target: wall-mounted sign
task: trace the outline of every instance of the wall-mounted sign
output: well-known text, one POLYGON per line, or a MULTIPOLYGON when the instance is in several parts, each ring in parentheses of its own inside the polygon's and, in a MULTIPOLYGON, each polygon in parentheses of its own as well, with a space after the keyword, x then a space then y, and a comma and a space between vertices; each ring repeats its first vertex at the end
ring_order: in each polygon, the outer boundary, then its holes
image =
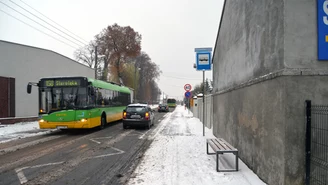
POLYGON ((328 0, 317 0, 317 6, 318 10, 317 11, 317 15, 318 35, 318 60, 328 60, 328 0))

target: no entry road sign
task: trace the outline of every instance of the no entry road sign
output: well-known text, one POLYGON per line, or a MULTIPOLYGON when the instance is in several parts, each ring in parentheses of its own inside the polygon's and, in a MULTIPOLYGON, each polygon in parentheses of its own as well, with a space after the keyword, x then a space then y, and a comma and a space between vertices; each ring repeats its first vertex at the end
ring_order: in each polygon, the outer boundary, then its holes
POLYGON ((184 87, 185 91, 189 92, 187 91, 191 91, 192 87, 190 84, 185 84, 185 85, 184 87))

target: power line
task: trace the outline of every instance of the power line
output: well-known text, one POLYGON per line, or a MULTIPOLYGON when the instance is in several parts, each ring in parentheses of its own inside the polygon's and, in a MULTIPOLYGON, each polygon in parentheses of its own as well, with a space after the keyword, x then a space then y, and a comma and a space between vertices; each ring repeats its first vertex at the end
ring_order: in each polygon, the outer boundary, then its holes
POLYGON ((56 22, 45 15, 43 14, 39 11, 35 9, 31 6, 22 0, 20 0, 21 2, 25 4, 25 5, 29 7, 40 14, 45 17, 49 20, 51 21, 60 27, 72 34, 85 42, 89 42, 85 40, 79 36, 70 31, 56 22))
POLYGON ((199 78, 190 78, 184 77, 170 76, 162 75, 163 77, 172 78, 186 80, 192 80, 203 81, 203 79, 199 78))
POLYGON ((82 42, 79 40, 75 38, 63 31, 54 26, 38 16, 34 14, 28 10, 14 2, 15 1, 9 0, 11 2, 22 9, 29 13, 35 17, 39 19, 49 25, 61 32, 68 36, 84 45, 87 45, 83 42, 82 42))
POLYGON ((27 16, 20 12, 8 5, 0 1, 0 3, 1 3, 13 10, 27 18, 32 21, 47 29, 56 34, 62 37, 67 40, 68 40, 73 43, 80 47, 82 47, 82 46, 71 40, 65 37, 60 34, 59 34, 56 32, 43 25, 27 16))
POLYGON ((54 39, 67 45, 75 49, 79 49, 67 43, 56 38, 51 35, 48 34, 33 26, 23 21, 8 13, 0 9, 0 11, 1 11, 11 17, 31 27, 44 34, 54 39))
POLYGON ((200 79, 193 78, 179 77, 169 76, 163 75, 161 76, 171 78, 180 79, 189 80, 193 80, 202 81, 202 79, 198 78, 200 79))
POLYGON ((183 88, 183 86, 175 85, 170 85, 161 83, 161 85, 170 86, 175 87, 179 87, 183 88))

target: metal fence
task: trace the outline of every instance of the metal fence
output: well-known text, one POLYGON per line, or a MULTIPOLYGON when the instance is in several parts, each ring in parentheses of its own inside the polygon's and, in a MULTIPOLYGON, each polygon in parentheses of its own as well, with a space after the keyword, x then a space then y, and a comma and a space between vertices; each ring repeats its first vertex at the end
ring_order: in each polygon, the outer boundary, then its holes
POLYGON ((306 160, 306 185, 328 185, 328 105, 312 105, 310 100, 307 100, 306 103, 306 160))

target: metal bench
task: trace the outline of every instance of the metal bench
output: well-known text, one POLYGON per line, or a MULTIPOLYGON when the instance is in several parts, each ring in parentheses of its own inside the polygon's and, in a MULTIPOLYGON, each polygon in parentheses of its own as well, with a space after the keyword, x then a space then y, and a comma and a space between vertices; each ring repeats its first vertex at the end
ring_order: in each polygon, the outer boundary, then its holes
POLYGON ((210 155, 216 155, 216 168, 217 172, 225 172, 238 171, 238 150, 232 146, 222 138, 214 138, 212 139, 207 139, 206 141, 207 145, 206 143, 207 154, 210 155), (236 169, 222 170, 219 169, 219 154, 223 154, 225 153, 232 153, 235 155, 236 159, 235 161, 236 169), (209 152, 208 148, 209 144, 215 153, 209 153, 209 152))

